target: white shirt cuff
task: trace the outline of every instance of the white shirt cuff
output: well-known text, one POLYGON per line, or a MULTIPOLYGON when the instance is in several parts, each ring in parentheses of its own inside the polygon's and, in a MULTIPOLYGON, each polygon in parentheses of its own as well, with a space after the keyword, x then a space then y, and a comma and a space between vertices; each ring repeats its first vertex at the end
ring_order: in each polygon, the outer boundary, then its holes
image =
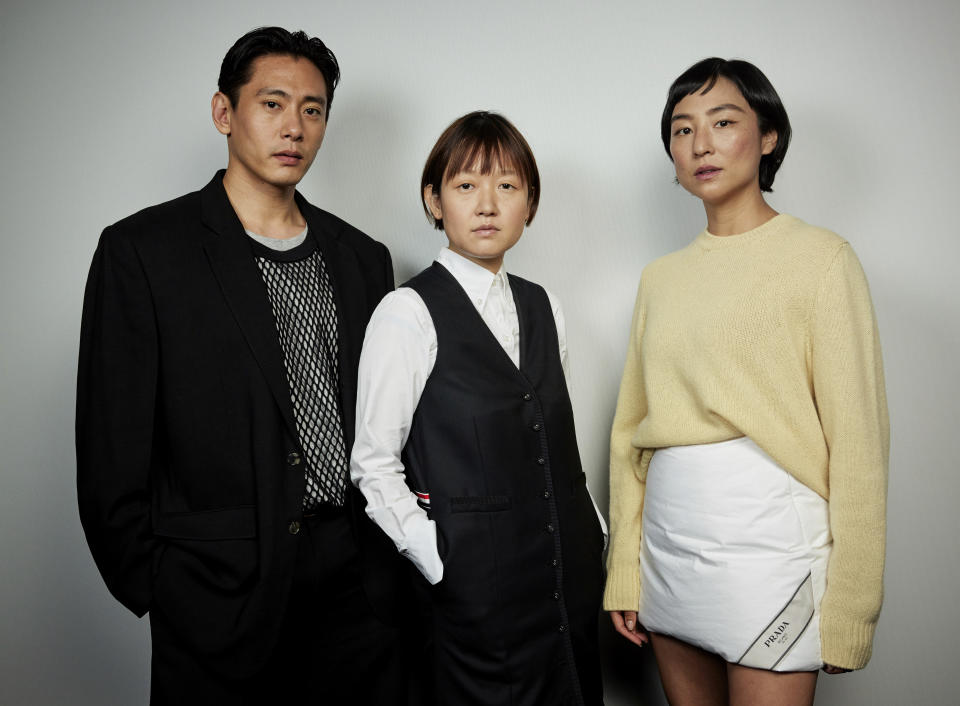
POLYGON ((414 527, 409 527, 405 540, 405 545, 399 552, 410 560, 431 585, 435 585, 443 579, 443 565, 439 555, 437 544, 436 523, 432 520, 426 518, 421 522, 417 522, 414 527))

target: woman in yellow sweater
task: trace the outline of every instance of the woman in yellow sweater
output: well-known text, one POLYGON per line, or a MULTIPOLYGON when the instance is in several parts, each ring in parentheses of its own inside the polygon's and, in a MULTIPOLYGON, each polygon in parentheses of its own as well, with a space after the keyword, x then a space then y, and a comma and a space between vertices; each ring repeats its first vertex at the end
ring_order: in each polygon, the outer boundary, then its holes
POLYGON ((811 704, 819 667, 832 674, 866 666, 881 604, 889 434, 880 347, 866 278, 850 245, 836 234, 775 211, 764 201, 790 142, 790 124, 781 102, 767 78, 751 63, 713 58, 696 63, 672 84, 662 119, 662 137, 680 185, 703 202, 708 226, 691 244, 648 265, 642 273, 611 439, 611 543, 604 605, 619 632, 639 645, 651 641, 670 704, 811 704))

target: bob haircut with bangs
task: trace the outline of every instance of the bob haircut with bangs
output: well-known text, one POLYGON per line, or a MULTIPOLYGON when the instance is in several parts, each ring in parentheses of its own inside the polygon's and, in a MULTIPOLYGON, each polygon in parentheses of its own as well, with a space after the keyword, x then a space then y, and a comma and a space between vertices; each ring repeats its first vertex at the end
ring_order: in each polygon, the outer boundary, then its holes
POLYGON ((674 109, 683 98, 699 90, 701 95, 709 92, 721 77, 728 79, 737 87, 751 108, 756 113, 761 136, 776 131, 777 143, 772 153, 761 156, 759 168, 759 184, 761 191, 771 192, 775 176, 785 157, 791 136, 790 122, 785 109, 775 89, 765 75, 752 63, 742 60, 728 60, 714 57, 702 60, 686 70, 671 85, 661 120, 661 136, 668 156, 673 159, 670 153, 671 121, 674 109))
POLYGON ((529 145, 517 128, 503 116, 489 111, 474 111, 459 118, 447 127, 435 144, 425 164, 421 179, 420 192, 424 211, 436 229, 443 230, 443 219, 435 219, 422 196, 428 186, 438 198, 444 180, 462 171, 476 168, 483 176, 492 173, 496 168, 515 170, 526 186, 528 191, 529 213, 526 224, 531 224, 537 209, 540 193, 540 180, 535 158, 529 145))

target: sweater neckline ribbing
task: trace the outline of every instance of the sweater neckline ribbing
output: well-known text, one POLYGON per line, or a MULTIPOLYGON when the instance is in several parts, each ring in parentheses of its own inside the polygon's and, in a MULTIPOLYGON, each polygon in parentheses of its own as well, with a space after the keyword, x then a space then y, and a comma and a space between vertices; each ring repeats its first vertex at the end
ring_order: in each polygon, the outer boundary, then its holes
POLYGON ((741 247, 796 226, 797 219, 787 214, 780 213, 754 229, 739 234, 724 236, 717 236, 704 229, 696 238, 694 242, 705 250, 715 250, 733 247, 741 247))

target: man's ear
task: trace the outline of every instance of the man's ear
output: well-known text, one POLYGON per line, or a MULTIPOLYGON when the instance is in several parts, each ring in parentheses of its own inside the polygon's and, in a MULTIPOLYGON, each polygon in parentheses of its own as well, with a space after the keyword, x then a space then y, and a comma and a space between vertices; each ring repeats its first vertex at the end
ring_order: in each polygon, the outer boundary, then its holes
POLYGON ((223 93, 218 91, 213 95, 211 103, 212 117, 216 129, 222 134, 229 137, 231 132, 232 105, 229 98, 223 93))
POLYGON ((761 144, 762 148, 762 155, 766 155, 772 153, 776 147, 778 140, 778 134, 776 130, 772 130, 762 136, 761 144))
POLYGON ((442 212, 439 195, 435 193, 432 185, 428 185, 424 187, 423 194, 423 198, 424 202, 431 213, 435 221, 438 221, 442 219, 442 212))

